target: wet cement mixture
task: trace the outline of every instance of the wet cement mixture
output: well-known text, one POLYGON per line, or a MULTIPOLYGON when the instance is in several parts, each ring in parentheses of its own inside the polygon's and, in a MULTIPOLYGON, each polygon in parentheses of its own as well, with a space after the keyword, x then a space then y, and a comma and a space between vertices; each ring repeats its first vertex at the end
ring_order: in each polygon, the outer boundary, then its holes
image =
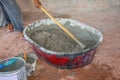
MULTIPOLYGON (((32 64, 33 62, 34 64, 35 59, 31 57, 27 54, 26 53, 27 58, 26 63, 32 64)), ((24 54, 22 53, 19 54, 15 57, 19 57, 24 59, 24 54)))
POLYGON ((33 58, 29 57, 28 58, 26 62, 26 63, 30 63, 30 64, 34 63, 35 60, 33 58))
MULTIPOLYGON (((41 25, 37 27, 35 27, 31 30, 27 32, 28 37, 32 39, 34 42, 43 47, 49 50, 61 52, 71 52, 78 51, 82 50, 80 45, 76 42, 66 33, 62 30, 56 25, 54 24, 50 24, 52 25, 41 25)), ((74 28, 71 26, 69 21, 67 21, 64 26, 72 33, 74 34, 72 35, 75 35, 78 40, 87 46, 86 48, 92 47, 92 46, 96 44, 97 41, 98 43, 99 37, 98 39, 97 34, 94 34, 88 30, 79 28, 79 26, 74 26, 74 28)))
POLYGON ((45 48, 50 50, 57 51, 66 51, 64 52, 73 51, 79 51, 80 49, 80 45, 79 45, 75 42, 65 33, 61 30, 56 29, 52 29, 52 30, 43 31, 35 32, 33 36, 32 37, 33 40, 40 45, 45 48))
MULTIPOLYGON (((20 69, 23 65, 24 67, 24 62, 22 60, 18 59, 16 61, 10 65, 6 66, 1 69, 0 68, 0 72, 9 72, 14 71, 20 69)), ((7 62, 6 61, 2 61, 0 64, 3 63, 7 62)))

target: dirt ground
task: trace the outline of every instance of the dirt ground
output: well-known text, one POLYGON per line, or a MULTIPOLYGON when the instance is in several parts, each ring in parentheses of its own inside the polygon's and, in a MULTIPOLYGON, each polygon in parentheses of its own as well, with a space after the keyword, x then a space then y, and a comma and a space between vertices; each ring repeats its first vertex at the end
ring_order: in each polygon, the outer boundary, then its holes
MULTIPOLYGON (((71 13, 68 15, 54 15, 57 17, 62 17, 71 18, 80 21, 84 23, 92 26, 101 31, 104 37, 104 39, 102 43, 98 48, 95 55, 94 60, 88 65, 81 68, 73 69, 59 69, 52 66, 46 63, 40 59, 38 59, 37 64, 36 70, 32 76, 30 76, 28 80, 120 80, 120 10, 119 10, 120 8, 111 8, 106 11, 91 13, 71 13)), ((20 37, 20 33, 18 32, 13 32, 9 33, 7 30, 7 28, 3 27, 5 28, 0 28, 0 59, 9 58, 7 57, 12 57, 22 52, 28 52, 26 53, 33 52, 33 51, 31 48, 31 47, 25 39, 20 37)), ((24 12, 23 15, 25 23, 25 26, 30 23, 31 23, 36 20, 41 19, 48 18, 43 13, 39 12, 24 12)))

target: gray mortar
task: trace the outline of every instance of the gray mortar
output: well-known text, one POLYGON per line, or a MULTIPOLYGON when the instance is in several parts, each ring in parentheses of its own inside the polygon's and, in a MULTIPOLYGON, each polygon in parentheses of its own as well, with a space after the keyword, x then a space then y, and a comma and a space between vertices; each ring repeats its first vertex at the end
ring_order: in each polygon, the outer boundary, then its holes
MULTIPOLYGON (((17 61, 12 64, 1 69, 0 68, 0 72, 9 72, 14 71, 19 69, 26 64, 22 61, 23 60, 17 59, 17 61)), ((2 64, 6 62, 5 60, 1 62, 0 63, 1 64, 2 64)))
MULTIPOLYGON (((79 45, 73 40, 63 31, 55 24, 45 25, 41 24, 43 25, 40 25, 40 27, 36 27, 33 29, 29 31, 28 36, 35 42, 41 46, 49 50, 61 52, 68 52, 79 51, 81 50, 80 45, 79 45)), ((65 26, 69 31, 73 33, 76 38, 87 46, 86 48, 89 48, 95 45, 99 39, 97 35, 93 34, 93 33, 86 29, 82 29, 78 26, 77 25, 73 27, 74 26, 71 26, 69 21, 68 21, 62 26, 65 26)))

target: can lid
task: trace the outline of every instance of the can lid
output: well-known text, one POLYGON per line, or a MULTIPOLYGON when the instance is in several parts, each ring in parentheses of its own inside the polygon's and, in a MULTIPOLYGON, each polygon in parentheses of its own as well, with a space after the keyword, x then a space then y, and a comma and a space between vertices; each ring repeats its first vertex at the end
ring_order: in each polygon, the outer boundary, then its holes
POLYGON ((0 75, 4 75, 4 74, 12 74, 12 73, 15 73, 20 71, 22 67, 25 67, 26 62, 24 61, 24 59, 18 57, 12 57, 12 58, 4 59, 4 60, 0 61, 0 64, 3 64, 1 65, 2 67, 1 67, 1 69, 0 69, 0 75), (2 66, 3 65, 3 66, 2 66))

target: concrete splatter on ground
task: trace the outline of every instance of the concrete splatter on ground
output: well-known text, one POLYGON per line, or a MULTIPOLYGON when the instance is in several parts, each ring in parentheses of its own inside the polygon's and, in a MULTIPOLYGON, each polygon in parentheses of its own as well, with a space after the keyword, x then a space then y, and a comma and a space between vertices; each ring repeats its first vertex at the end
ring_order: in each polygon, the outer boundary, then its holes
MULTIPOLYGON (((73 69, 67 70, 69 69, 59 69, 52 66, 39 59, 37 63, 37 67, 35 73, 31 76, 30 76, 28 80, 120 80, 120 34, 120 13, 119 9, 113 9, 115 8, 102 12, 90 13, 82 13, 78 14, 74 13, 69 13, 70 18, 83 22, 96 28, 102 32, 104 37, 104 39, 102 43, 97 50, 94 59, 91 64, 81 68, 73 69)), ((19 32, 14 32, 8 33, 6 28, 0 28, 0 59, 1 59, 14 56, 21 52, 25 51, 28 52, 33 52, 29 44, 24 39, 19 37, 19 32)), ((25 24, 28 24, 32 22, 37 19, 41 19, 46 18, 38 13, 36 13, 28 12, 23 14, 25 22, 25 24), (31 17, 31 15, 34 15, 34 17, 31 17), (29 19, 28 17, 29 15, 29 19)))

